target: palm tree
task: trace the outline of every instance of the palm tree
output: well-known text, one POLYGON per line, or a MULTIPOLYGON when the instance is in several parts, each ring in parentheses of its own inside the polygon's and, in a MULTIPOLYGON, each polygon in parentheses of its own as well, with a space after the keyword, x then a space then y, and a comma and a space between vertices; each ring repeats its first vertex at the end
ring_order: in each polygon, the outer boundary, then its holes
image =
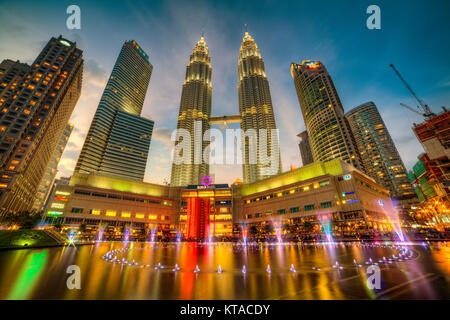
POLYGON ((86 231, 87 225, 86 223, 83 223, 79 225, 79 230, 82 234, 83 233, 86 231))
POLYGON ((36 226, 41 217, 42 212, 33 209, 31 210, 22 211, 16 214, 10 214, 8 218, 9 223, 18 225, 20 228, 27 229, 31 229, 36 226))
POLYGON ((266 224, 264 228, 265 228, 265 232, 266 234, 270 234, 273 233, 274 229, 273 225, 271 223, 267 223, 269 224, 266 224))
POLYGON ((306 231, 308 233, 310 233, 313 229, 314 228, 313 224, 309 221, 305 221, 303 224, 303 228, 305 232, 306 231))

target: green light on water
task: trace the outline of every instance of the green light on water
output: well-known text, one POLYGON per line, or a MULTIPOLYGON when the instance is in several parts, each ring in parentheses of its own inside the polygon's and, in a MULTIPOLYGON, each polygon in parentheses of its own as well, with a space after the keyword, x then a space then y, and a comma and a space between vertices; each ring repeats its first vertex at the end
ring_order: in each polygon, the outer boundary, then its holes
POLYGON ((32 291, 45 267, 47 259, 48 251, 45 251, 40 253, 29 254, 26 259, 20 270, 16 280, 8 296, 8 300, 22 300, 27 298, 32 291))

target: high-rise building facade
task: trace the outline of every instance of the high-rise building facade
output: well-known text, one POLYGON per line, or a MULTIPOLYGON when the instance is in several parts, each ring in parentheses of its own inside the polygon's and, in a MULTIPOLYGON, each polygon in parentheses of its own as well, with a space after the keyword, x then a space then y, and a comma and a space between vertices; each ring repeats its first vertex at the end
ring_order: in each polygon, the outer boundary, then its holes
POLYGON ((376 106, 373 102, 367 102, 351 110, 345 114, 356 142, 366 173, 391 192, 391 196, 398 198, 402 198, 414 196, 414 192, 408 178, 406 169, 383 120, 376 106))
POLYGON ((75 172, 84 173, 102 173, 137 180, 143 181, 154 122, 140 116, 153 68, 149 61, 148 56, 135 40, 131 40, 124 43, 105 88, 92 122, 77 163, 75 172))
POLYGON ((240 48, 238 64, 238 85, 239 111, 242 119, 241 124, 241 129, 243 134, 249 133, 249 130, 255 130, 256 138, 253 142, 250 136, 242 136, 243 152, 243 173, 244 183, 250 183, 281 173, 281 159, 280 155, 278 134, 273 109, 268 79, 266 75, 264 63, 259 49, 253 38, 246 31, 240 48))
MULTIPOLYGON (((0 217, 31 209, 41 180, 81 93, 83 66, 82 51, 76 47, 76 43, 60 38, 51 38, 32 65, 26 75, 20 71, 16 75, 17 82, 13 82, 9 87, 10 93, 2 94, 0 110, 0 217)), ((7 87, 12 70, 0 74, 0 86, 7 87)), ((20 68, 24 66, 15 66, 20 68)))
POLYGON ((69 123, 66 126, 57 146, 48 164, 43 177, 39 185, 33 207, 34 210, 41 211, 44 207, 45 203, 51 191, 57 172, 57 168, 62 155, 69 139, 71 133, 73 129, 73 124, 69 123))
MULTIPOLYGON (((190 147, 190 152, 182 155, 178 155, 180 160, 184 156, 184 161, 176 161, 172 164, 171 181, 171 186, 178 186, 197 185, 201 184, 202 178, 209 175, 209 159, 203 159, 204 150, 209 146, 209 141, 203 141, 205 131, 210 129, 209 119, 211 115, 212 91, 212 86, 211 79, 212 75, 211 60, 208 48, 203 35, 194 48, 187 66, 185 78, 183 85, 177 127, 177 142, 182 130, 189 132, 191 141, 187 143, 190 147)), ((187 152, 187 150, 178 150, 176 146, 175 152, 187 152)), ((173 156, 175 161, 177 156, 173 156)))
POLYGON ((344 116, 344 110, 333 82, 324 65, 319 61, 313 61, 307 60, 300 63, 291 63, 291 70, 304 120, 314 161, 328 161, 337 158, 339 158, 352 165, 359 170, 364 172, 362 162, 349 126, 344 116))
POLYGON ((0 106, 4 103, 9 95, 14 92, 18 89, 18 84, 20 84, 22 79, 26 76, 31 69, 31 67, 24 63, 20 63, 20 61, 15 61, 8 59, 4 59, 0 65, 0 78, 3 80, 0 84, 0 106))
POLYGON ((306 130, 297 135, 301 139, 299 143, 299 147, 302 161, 302 165, 304 166, 314 162, 309 142, 308 132, 306 130))

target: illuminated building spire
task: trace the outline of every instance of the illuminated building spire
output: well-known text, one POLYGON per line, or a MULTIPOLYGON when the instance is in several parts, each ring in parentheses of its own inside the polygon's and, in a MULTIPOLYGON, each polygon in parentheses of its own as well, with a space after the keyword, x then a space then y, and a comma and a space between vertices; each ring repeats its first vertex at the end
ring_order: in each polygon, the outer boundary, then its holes
POLYGON ((209 164, 204 161, 197 163, 196 159, 202 159, 203 151, 210 144, 204 141, 200 144, 194 143, 194 139, 203 140, 205 131, 210 128, 209 119, 211 115, 212 91, 211 75, 212 77, 211 59, 209 54, 209 50, 202 32, 202 36, 193 49, 186 71, 185 79, 183 85, 179 113, 177 128, 179 133, 183 128, 190 133, 192 146, 189 160, 180 164, 172 163, 171 185, 176 186, 199 185, 203 177, 209 175, 209 164))
POLYGON ((241 126, 242 132, 248 132, 249 128, 255 130, 257 135, 258 156, 257 163, 252 163, 251 158, 252 149, 250 140, 246 138, 243 142, 244 151, 243 154, 244 160, 243 171, 244 183, 249 183, 272 176, 281 172, 281 160, 279 150, 278 134, 271 136, 271 130, 276 129, 276 125, 274 115, 271 98, 269 84, 265 71, 264 63, 259 48, 245 26, 245 32, 240 49, 238 63, 238 85, 239 109, 242 119, 241 126), (260 136, 262 128, 267 130, 267 137, 260 136), (266 151, 261 153, 260 145, 265 145, 266 151), (261 159, 265 157, 269 159, 269 163, 263 163, 268 159, 261 159))

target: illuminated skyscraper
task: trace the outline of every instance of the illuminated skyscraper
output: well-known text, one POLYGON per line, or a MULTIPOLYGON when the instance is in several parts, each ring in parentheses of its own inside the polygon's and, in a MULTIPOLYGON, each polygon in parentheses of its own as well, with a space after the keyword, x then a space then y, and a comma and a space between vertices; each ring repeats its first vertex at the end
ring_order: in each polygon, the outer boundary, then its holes
POLYGON ((276 126, 270 92, 269 83, 265 71, 264 63, 259 49, 253 38, 246 31, 240 49, 238 65, 238 85, 239 107, 240 114, 242 118, 241 127, 242 133, 248 133, 251 129, 255 130, 257 141, 253 141, 247 136, 243 136, 242 140, 243 148, 243 173, 244 183, 251 183, 271 176, 281 172, 281 161, 279 148, 278 133, 271 135, 271 130, 276 130, 276 126), (256 159, 252 160, 252 156, 256 153, 256 159), (266 129, 266 135, 261 129, 266 129))
POLYGON ((391 196, 398 198, 409 197, 415 194, 411 185, 404 165, 382 118, 373 102, 367 102, 351 110, 345 114, 356 141, 364 166, 366 173, 391 192, 391 196))
POLYGON ((203 142, 204 132, 210 128, 209 119, 211 115, 212 92, 211 75, 212 77, 211 59, 209 54, 209 50, 202 36, 194 48, 188 64, 186 68, 186 73, 182 91, 178 121, 177 127, 179 135, 182 129, 186 130, 191 135, 190 148, 190 153, 186 158, 184 163, 172 163, 171 182, 171 186, 179 186, 196 185, 200 184, 203 177, 209 175, 209 163, 202 158, 204 149, 209 146, 209 142, 203 142))
POLYGON ((314 162, 312 155, 311 149, 309 144, 309 140, 307 131, 306 130, 297 135, 297 136, 301 138, 301 140, 299 143, 299 147, 302 161, 302 165, 304 166, 314 162))
POLYGON ((62 155, 69 139, 71 133, 73 129, 73 124, 69 123, 66 126, 58 144, 49 162, 39 186, 37 191, 36 198, 34 203, 33 208, 38 211, 42 210, 49 195, 53 185, 57 172, 57 168, 62 155))
POLYGON ((328 161, 337 158, 339 158, 351 164, 356 168, 364 172, 364 168, 355 141, 348 124, 344 116, 344 110, 333 82, 324 65, 319 61, 313 61, 305 60, 301 64, 295 63, 291 63, 291 74, 294 80, 295 85, 306 128, 308 134, 309 142, 314 161, 328 161))
POLYGON ((0 106, 4 103, 9 95, 17 90, 17 86, 23 79, 28 73, 31 69, 31 67, 24 63, 20 63, 20 61, 15 61, 8 59, 4 59, 0 65, 0 78, 3 80, 0 84, 0 106))
POLYGON ((148 56, 135 40, 124 42, 104 91, 98 107, 93 119, 76 166, 75 172, 86 173, 94 172, 118 176, 143 181, 154 122, 140 116, 153 68, 149 61, 148 56))
POLYGON ((31 209, 41 180, 59 142, 81 92, 83 66, 82 51, 76 47, 76 43, 60 38, 51 38, 32 65, 25 74, 25 67, 17 63, 8 67, 8 62, 2 63, 0 78, 0 86, 10 91, 0 93, 1 98, 0 103, 0 217, 31 209), (12 78, 17 79, 11 83, 12 78))

